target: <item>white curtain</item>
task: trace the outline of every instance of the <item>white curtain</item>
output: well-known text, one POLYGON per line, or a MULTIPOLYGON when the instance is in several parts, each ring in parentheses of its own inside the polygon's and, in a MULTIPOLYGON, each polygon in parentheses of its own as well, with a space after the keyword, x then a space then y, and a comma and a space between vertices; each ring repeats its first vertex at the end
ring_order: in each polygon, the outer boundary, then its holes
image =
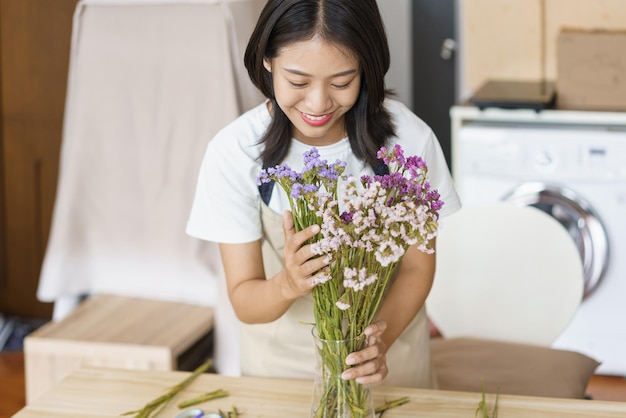
MULTIPOLYGON (((264 2, 260 0, 222 1, 156 1, 87 0, 79 2, 75 13, 58 187, 50 236, 39 283, 38 299, 52 303, 85 294, 109 293, 178 301, 229 308, 223 284, 223 274, 217 246, 185 235, 185 226, 194 194, 199 166, 208 142, 219 129, 263 99, 250 82, 242 63, 244 49, 264 2)), ((55 313, 56 320, 69 312, 55 313)))

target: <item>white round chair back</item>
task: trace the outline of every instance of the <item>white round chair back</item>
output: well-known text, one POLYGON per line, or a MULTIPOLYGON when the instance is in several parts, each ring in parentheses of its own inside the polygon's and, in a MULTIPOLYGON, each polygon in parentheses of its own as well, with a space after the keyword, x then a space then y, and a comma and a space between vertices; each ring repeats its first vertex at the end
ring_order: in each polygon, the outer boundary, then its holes
POLYGON ((549 215, 533 207, 519 207, 504 203, 467 206, 455 214, 441 220, 437 244, 437 267, 433 287, 426 303, 430 319, 445 338, 470 337, 548 346, 560 335, 574 315, 582 299, 584 279, 583 266, 576 245, 565 228, 549 215))

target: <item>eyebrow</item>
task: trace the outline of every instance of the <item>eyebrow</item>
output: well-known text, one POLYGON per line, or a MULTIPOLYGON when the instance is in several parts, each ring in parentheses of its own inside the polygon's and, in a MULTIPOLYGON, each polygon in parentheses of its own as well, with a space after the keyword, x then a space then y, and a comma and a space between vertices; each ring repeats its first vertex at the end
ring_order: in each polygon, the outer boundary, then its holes
MULTIPOLYGON (((284 70, 285 71, 290 73, 296 75, 311 77, 313 76, 297 69, 283 68, 284 70)), ((356 73, 358 71, 355 69, 352 69, 344 71, 332 75, 331 78, 344 76, 356 73)))

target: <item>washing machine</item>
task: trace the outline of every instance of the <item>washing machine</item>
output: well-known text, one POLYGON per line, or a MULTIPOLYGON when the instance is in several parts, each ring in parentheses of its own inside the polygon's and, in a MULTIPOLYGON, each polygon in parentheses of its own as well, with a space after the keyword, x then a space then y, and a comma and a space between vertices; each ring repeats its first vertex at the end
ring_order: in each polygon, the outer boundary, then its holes
POLYGON ((535 114, 517 122, 512 118, 497 118, 483 120, 479 117, 458 123, 453 133, 453 174, 462 202, 466 206, 478 203, 504 201, 518 205, 531 205, 544 211, 558 220, 568 231, 578 247, 583 263, 585 279, 583 300, 574 318, 553 346, 581 352, 602 362, 596 373, 626 376, 626 124, 576 123, 576 118, 565 124, 559 117, 554 124, 545 115, 539 120, 535 114))

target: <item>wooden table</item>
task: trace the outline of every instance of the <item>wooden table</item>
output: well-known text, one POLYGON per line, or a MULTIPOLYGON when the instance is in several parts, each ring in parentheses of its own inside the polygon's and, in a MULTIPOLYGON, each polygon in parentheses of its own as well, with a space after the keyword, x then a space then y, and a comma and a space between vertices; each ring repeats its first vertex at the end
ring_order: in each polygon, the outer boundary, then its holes
POLYGON ((213 326, 213 308, 176 302, 103 294, 94 296, 84 302, 62 321, 48 323, 26 337, 24 343, 27 404, 34 401, 67 374, 83 365, 89 366, 146 370, 192 370, 199 362, 183 368, 181 358, 193 358, 191 351, 197 348, 203 356, 200 361, 204 361, 209 354, 206 344, 202 345, 213 326))
MULTIPOLYGON (((125 412, 138 409, 187 377, 190 373, 177 371, 153 371, 123 370, 83 367, 73 372, 34 402, 17 413, 13 418, 114 418, 125 412)), ((230 396, 198 405, 207 412, 229 409, 234 404, 241 413, 242 418, 266 417, 279 418, 305 418, 309 416, 312 382, 308 381, 254 378, 234 378, 211 374, 202 374, 177 396, 158 418, 173 418, 182 411, 175 406, 180 401, 218 389, 226 390, 230 396)), ((455 392, 374 386, 372 390, 376 407, 387 401, 406 396, 411 400, 406 404, 387 411, 383 418, 411 417, 446 418, 473 418, 482 395, 478 393, 455 392)), ((523 418, 626 417, 626 403, 600 401, 526 397, 507 395, 501 395, 499 402, 499 418, 523 418)), ((494 395, 487 394, 488 405, 493 406, 494 395)))

